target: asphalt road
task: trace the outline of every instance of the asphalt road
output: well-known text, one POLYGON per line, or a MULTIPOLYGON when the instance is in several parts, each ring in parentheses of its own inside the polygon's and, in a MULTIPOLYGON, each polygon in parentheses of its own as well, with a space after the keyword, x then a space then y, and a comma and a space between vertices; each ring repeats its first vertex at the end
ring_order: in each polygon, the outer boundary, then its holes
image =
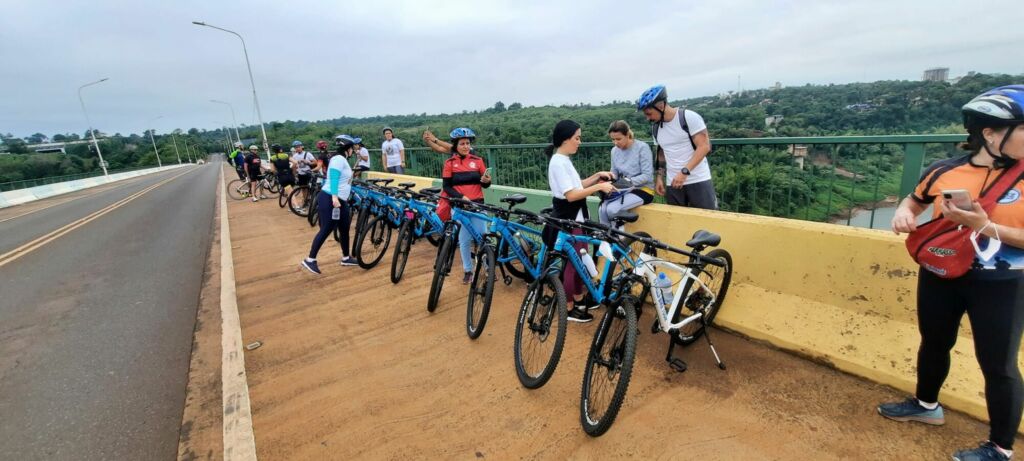
POLYGON ((0 214, 0 255, 168 178, 180 176, 0 268, 0 459, 172 459, 176 457, 195 320, 205 261, 211 241, 219 163, 158 173, 86 197, 4 221, 0 214))

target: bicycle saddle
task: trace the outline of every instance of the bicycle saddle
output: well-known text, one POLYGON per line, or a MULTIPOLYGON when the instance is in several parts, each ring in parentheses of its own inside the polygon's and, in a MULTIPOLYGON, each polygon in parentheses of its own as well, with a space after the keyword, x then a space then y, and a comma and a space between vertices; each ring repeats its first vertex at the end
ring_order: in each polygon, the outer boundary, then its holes
POLYGON ((521 194, 514 194, 503 197, 499 200, 502 202, 512 204, 521 204, 527 202, 527 197, 521 194))
POLYGON ((430 188, 425 188, 420 190, 419 193, 424 194, 440 194, 441 192, 441 188, 432 187, 430 188))
POLYGON ((408 190, 416 186, 416 184, 412 182, 402 182, 404 183, 400 183, 397 185, 403 189, 408 190))
POLYGON ((639 217, 637 214, 631 211, 621 211, 612 216, 611 215, 611 220, 621 223, 633 223, 637 221, 639 217))
POLYGON ((686 242, 686 245, 692 248, 700 250, 707 246, 716 246, 720 243, 721 239, 719 235, 703 230, 697 230, 689 242, 686 242))

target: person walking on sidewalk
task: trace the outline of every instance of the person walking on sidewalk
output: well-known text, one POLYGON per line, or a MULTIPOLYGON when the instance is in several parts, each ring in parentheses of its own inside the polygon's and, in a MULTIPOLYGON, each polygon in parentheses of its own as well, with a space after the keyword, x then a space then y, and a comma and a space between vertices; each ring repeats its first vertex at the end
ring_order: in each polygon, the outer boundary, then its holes
POLYGON ((327 166, 327 174, 326 179, 316 201, 320 218, 319 222, 320 228, 312 242, 309 254, 299 265, 310 272, 319 275, 321 271, 317 262, 317 255, 325 241, 330 237, 337 227, 340 231, 342 255, 340 266, 352 266, 357 264, 356 259, 350 256, 349 238, 350 216, 348 204, 351 188, 352 170, 347 159, 352 155, 353 147, 356 143, 354 138, 345 134, 336 136, 335 141, 337 151, 335 155, 331 156, 327 166))

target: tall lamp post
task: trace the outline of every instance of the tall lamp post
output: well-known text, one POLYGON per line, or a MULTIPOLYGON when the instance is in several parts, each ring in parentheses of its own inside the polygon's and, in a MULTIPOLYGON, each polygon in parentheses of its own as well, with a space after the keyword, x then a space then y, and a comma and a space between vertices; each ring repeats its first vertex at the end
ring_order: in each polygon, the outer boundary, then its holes
POLYGON ((247 65, 248 72, 253 93, 253 97, 258 119, 260 123, 261 132, 263 140, 263 146, 269 162, 270 154, 269 145, 261 113, 250 63, 245 43, 243 37, 236 32, 215 26, 199 21, 191 21, 195 25, 208 27, 229 33, 238 37, 242 43, 244 53, 247 65))
POLYGON ((78 94, 83 112, 87 121, 89 128, 89 132, 100 161, 100 165, 104 173, 104 176, 108 176, 108 172, 106 163, 103 158, 90 120, 85 107, 84 100, 82 96, 82 90, 86 87, 101 83, 108 80, 110 78, 103 78, 103 79, 80 86, 78 90, 78 94))
POLYGON ((179 166, 181 163, 180 155, 176 144, 176 138, 173 132, 172 133, 172 143, 175 149, 176 155, 178 162, 179 166))
MULTIPOLYGON (((155 130, 151 128, 150 133, 151 140, 158 162, 158 167, 162 167, 162 164, 153 134, 155 130)), ((147 122, 147 125, 149 125, 153 122, 163 117, 162 115, 152 119, 147 122)))
POLYGON ((215 100, 211 99, 210 102, 227 105, 231 111, 234 124, 234 128, 236 136, 236 140, 241 143, 240 139, 237 121, 233 107, 231 104, 223 101, 215 100))

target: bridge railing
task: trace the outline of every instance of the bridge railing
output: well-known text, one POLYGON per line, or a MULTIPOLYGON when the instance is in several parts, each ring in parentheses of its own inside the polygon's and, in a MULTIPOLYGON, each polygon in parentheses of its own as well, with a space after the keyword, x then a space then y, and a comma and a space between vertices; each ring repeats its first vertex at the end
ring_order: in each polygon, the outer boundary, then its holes
MULTIPOLYGON (((709 159, 721 209, 733 212, 871 227, 885 227, 890 219, 879 215, 893 207, 913 189, 924 166, 936 160, 961 155, 955 147, 966 139, 966 134, 857 136, 712 139, 713 149, 709 159)), ((515 145, 479 145, 473 146, 491 168, 495 184, 534 189, 547 190, 547 158, 543 155, 544 144, 519 144, 515 145)), ((583 143, 572 161, 582 176, 610 168, 610 142, 583 143)), ((407 174, 439 178, 446 156, 424 148, 408 148, 407 153, 407 174)), ((373 169, 380 171, 380 149, 371 152, 373 169)))
MULTIPOLYGON (((55 184, 94 177, 103 176, 102 170, 95 171, 71 175, 55 176, 32 179, 13 181, 0 183, 0 192, 10 191, 51 184, 55 184)), ((109 170, 109 174, 121 173, 145 169, 154 168, 156 165, 149 165, 116 170, 109 170)))

